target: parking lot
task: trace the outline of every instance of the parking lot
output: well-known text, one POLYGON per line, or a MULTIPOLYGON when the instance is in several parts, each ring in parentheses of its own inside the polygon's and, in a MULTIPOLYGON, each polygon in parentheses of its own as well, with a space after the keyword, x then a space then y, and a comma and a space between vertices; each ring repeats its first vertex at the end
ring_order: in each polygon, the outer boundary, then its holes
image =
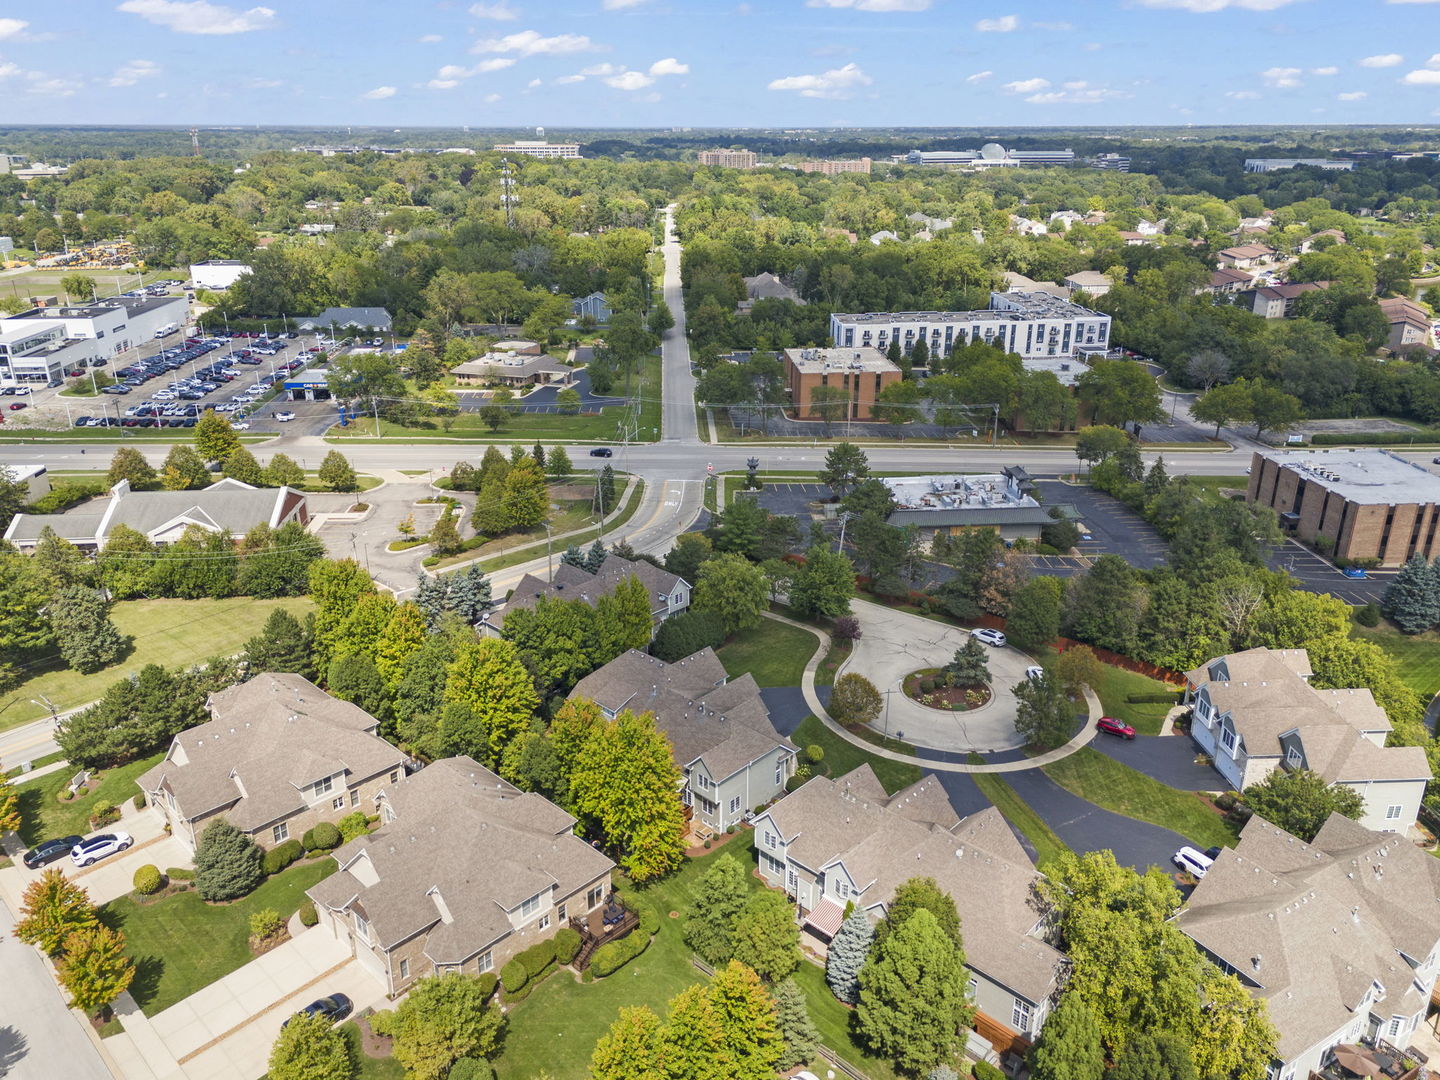
MULTIPOLYGON (((1076 548, 1077 554, 1090 561, 1102 554, 1118 554, 1136 568, 1150 569, 1163 564, 1168 546, 1151 525, 1121 502, 1106 494, 1087 487, 1042 480, 1036 482, 1046 506, 1060 506, 1083 527, 1089 539, 1082 539, 1076 548)), ((1056 569, 1063 569, 1068 563, 1062 562, 1056 569)))
POLYGON ((760 505, 773 514, 791 516, 804 521, 814 514, 814 508, 810 504, 831 498, 831 491, 827 485, 814 483, 775 483, 767 482, 758 497, 760 505))
POLYGON ((1288 540, 1272 550, 1268 563, 1272 569, 1288 572, 1299 580, 1305 590, 1315 592, 1328 592, 1353 605, 1380 603, 1384 592, 1395 572, 1368 570, 1366 578, 1354 579, 1345 577, 1341 572, 1317 555, 1294 540, 1288 540))

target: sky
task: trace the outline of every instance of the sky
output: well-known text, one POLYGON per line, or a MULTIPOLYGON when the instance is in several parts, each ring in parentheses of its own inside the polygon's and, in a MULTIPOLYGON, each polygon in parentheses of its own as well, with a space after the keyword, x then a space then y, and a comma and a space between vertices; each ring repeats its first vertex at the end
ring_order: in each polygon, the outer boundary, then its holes
POLYGON ((631 127, 1044 126, 1212 123, 1434 123, 1440 116, 1440 0, 752 0, 265 0, 265 7, 200 0, 76 0, 51 6, 0 0, 0 123, 631 127))

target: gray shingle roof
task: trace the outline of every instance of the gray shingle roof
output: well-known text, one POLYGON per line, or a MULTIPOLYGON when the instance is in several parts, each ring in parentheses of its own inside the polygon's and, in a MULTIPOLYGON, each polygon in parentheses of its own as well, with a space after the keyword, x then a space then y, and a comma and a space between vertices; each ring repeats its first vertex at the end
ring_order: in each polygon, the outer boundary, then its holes
POLYGON ((632 649, 579 681, 570 696, 591 699, 612 714, 624 709, 654 714, 658 728, 668 736, 676 763, 685 769, 699 760, 714 780, 723 780, 779 747, 794 754, 796 746, 775 731, 757 685, 748 673, 731 682, 713 649, 707 648, 671 665, 632 649))
POLYGON ((508 914, 527 899, 553 886, 561 898, 607 874, 614 864, 571 832, 575 819, 539 795, 523 792, 466 756, 441 760, 383 791, 396 820, 343 846, 334 853, 342 869, 307 892, 311 899, 337 910, 358 905, 385 949, 428 930, 425 953, 436 964, 460 963, 512 932, 508 914))
POLYGON ((506 603, 488 614, 485 619, 486 624, 497 629, 503 628, 505 618, 511 611, 536 607, 542 597, 566 599, 580 598, 593 605, 601 596, 608 595, 622 582, 632 575, 638 578, 650 594, 653 615, 660 613, 666 607, 656 599, 661 595, 671 595, 682 581, 679 577, 644 560, 628 560, 610 553, 596 575, 564 562, 557 565, 550 582, 528 572, 515 587, 506 603))
POLYGON ((176 735, 164 760, 136 780, 146 793, 171 792, 181 816, 192 821, 221 808, 234 826, 248 833, 296 814, 308 807, 301 789, 317 780, 343 772, 345 786, 403 767, 405 754, 375 734, 379 721, 354 705, 332 697, 297 674, 265 673, 212 695, 207 704, 213 719, 176 735))
POLYGON ((888 904, 898 886, 913 877, 930 876, 954 899, 961 917, 968 966, 1036 1003, 1052 992, 1065 957, 1035 934, 1040 920, 1032 901, 1034 884, 1039 878, 1003 817, 992 807, 960 820, 933 774, 888 797, 868 764, 836 780, 816 777, 766 811, 787 840, 787 855, 817 873, 840 863, 863 892, 856 902, 869 909, 888 904))
POLYGON ((391 326, 391 316, 384 307, 331 307, 314 317, 296 318, 296 324, 299 329, 329 328, 333 326, 342 329, 350 326, 383 330, 389 330, 391 326))
POLYGON ((1333 814, 1310 845, 1256 816, 1246 825, 1237 848, 1222 851, 1177 918, 1179 927, 1208 952, 1224 961, 1268 1004, 1270 1016, 1280 1033, 1279 1054, 1286 1061, 1344 1027, 1357 1013, 1414 1014, 1425 1002, 1411 985, 1415 974, 1404 956, 1422 963, 1440 942, 1440 862, 1396 835, 1378 833, 1333 814), (1384 995, 1366 1009, 1360 1005, 1375 980, 1384 987, 1384 995))

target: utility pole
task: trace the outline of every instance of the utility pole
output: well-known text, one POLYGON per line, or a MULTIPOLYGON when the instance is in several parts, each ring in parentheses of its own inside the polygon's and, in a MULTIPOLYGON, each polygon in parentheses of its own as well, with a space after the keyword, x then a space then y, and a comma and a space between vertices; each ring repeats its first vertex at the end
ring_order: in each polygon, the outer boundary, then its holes
POLYGON ((196 157, 202 156, 198 137, 198 128, 191 128, 189 132, 192 144, 192 155, 196 157))
POLYGON ((836 551, 843 553, 845 532, 848 521, 851 515, 848 511, 842 511, 839 515, 841 526, 839 541, 839 546, 836 551))

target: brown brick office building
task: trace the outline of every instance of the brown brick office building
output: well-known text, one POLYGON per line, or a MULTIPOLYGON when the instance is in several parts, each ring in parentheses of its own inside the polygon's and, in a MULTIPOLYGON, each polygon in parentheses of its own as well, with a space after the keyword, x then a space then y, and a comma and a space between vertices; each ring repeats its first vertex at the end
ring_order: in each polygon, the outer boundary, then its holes
POLYGON ((820 411, 811 405, 813 391, 820 386, 844 389, 849 397, 846 412, 831 418, 862 421, 874 419, 874 407, 884 387, 902 380, 900 368, 875 347, 847 347, 843 348, 793 348, 784 350, 785 373, 795 416, 800 419, 822 419, 820 411))
POLYGON ((1248 489, 1249 500, 1275 509, 1285 530, 1310 543, 1320 536, 1334 543, 1333 554, 1344 559, 1377 559, 1385 566, 1399 566, 1415 553, 1430 559, 1440 553, 1440 477, 1387 451, 1367 449, 1361 450, 1257 452, 1253 457, 1248 489))

